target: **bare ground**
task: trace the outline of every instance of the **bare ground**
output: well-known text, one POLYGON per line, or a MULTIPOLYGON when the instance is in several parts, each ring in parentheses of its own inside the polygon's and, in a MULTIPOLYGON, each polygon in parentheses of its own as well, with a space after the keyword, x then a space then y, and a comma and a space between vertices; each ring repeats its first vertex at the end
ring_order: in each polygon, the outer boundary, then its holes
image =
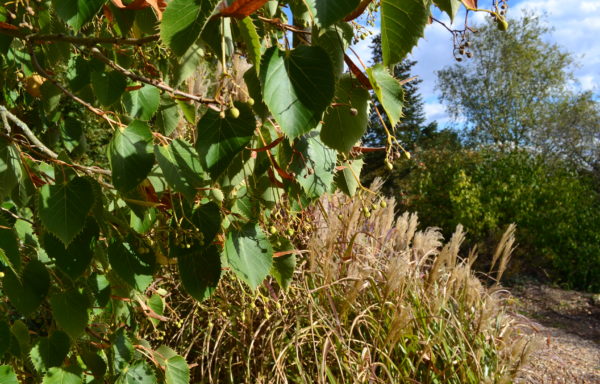
POLYGON ((542 285, 525 284, 512 288, 514 315, 520 323, 525 324, 525 329, 537 334, 537 342, 533 348, 529 363, 524 367, 516 383, 525 384, 541 383, 546 384, 578 384, 583 383, 600 384, 600 302, 591 294, 557 289, 542 285))

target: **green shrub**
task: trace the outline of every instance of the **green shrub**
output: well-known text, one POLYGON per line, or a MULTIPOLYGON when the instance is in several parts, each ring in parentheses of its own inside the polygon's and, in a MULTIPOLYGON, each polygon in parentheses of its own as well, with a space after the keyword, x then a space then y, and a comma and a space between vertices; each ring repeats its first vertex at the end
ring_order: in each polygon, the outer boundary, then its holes
POLYGON ((426 225, 441 226, 446 233, 460 223, 464 225, 474 243, 478 243, 484 254, 490 253, 486 243, 497 238, 510 222, 518 226, 518 254, 516 267, 530 271, 542 270, 554 280, 574 288, 590 290, 600 290, 600 212, 597 208, 600 201, 600 197, 591 181, 583 174, 576 173, 560 162, 548 163, 542 158, 523 151, 508 152, 484 151, 431 151, 420 154, 413 164, 414 168, 407 177, 396 183, 406 196, 402 201, 402 208, 419 212, 426 225))

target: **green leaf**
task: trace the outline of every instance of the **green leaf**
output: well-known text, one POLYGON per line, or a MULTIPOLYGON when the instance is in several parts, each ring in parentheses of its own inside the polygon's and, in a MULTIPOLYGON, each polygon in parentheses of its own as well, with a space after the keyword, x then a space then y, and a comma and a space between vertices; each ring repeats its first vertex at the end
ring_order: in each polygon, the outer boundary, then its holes
POLYGON ((98 226, 93 218, 88 217, 83 231, 65 248, 64 244, 55 237, 49 233, 45 233, 43 242, 45 250, 49 257, 55 259, 56 265, 71 278, 75 279, 85 272, 92 260, 94 253, 95 241, 99 233, 98 226))
POLYGON ((286 145, 280 156, 280 164, 288 164, 287 171, 296 174, 296 179, 309 198, 317 198, 331 190, 337 158, 337 152, 324 145, 319 138, 318 132, 314 131, 296 140, 293 144, 293 149, 286 145))
POLYGON ((126 93, 123 99, 124 105, 128 113, 131 118, 146 121, 150 120, 157 111, 160 103, 160 93, 159 89, 151 85, 147 84, 142 87, 142 88, 126 93))
POLYGON ((94 17, 101 9, 102 5, 106 3, 106 0, 52 0, 52 2, 54 9, 61 19, 74 29, 77 31, 94 17))
POLYGON ((139 255, 132 247, 129 243, 123 243, 120 241, 115 241, 107 248, 108 255, 111 266, 118 275, 122 279, 133 288, 143 293, 153 280, 154 265, 150 262, 139 255))
POLYGON ((287 291, 289 286, 293 279, 293 274, 295 270, 296 266, 296 256, 293 254, 287 254, 279 257, 275 257, 273 261, 273 266, 271 271, 271 275, 275 278, 280 287, 287 291))
POLYGON ((357 8, 361 0, 307 0, 306 2, 313 17, 314 17, 317 24, 322 27, 326 27, 340 20, 357 8))
POLYGON ((187 363, 185 359, 178 355, 170 358, 166 360, 165 379, 166 384, 186 384, 190 382, 190 371, 187 363))
POLYGON ((91 80, 94 93, 100 104, 104 106, 109 106, 117 102, 125 91, 127 84, 127 80, 125 76, 118 72, 114 71, 95 71, 91 73, 91 80))
POLYGON ((152 143, 152 134, 149 127, 146 123, 139 121, 134 121, 126 128, 117 132, 108 146, 108 154, 110 165, 112 172, 112 178, 115 188, 122 192, 126 192, 133 189, 147 177, 153 166, 155 160, 152 143))
POLYGON ((54 185, 46 184, 40 188, 38 200, 38 213, 42 223, 47 230, 56 236, 67 246, 71 243, 77 234, 81 232, 85 224, 86 218, 94 203, 94 194, 92 185, 88 179, 83 177, 76 177, 67 183, 54 185))
POLYGON ((431 0, 381 0, 381 31, 382 51, 383 61, 384 65, 389 66, 399 62, 416 46, 419 38, 423 36, 424 30, 428 22, 430 14, 429 6, 431 0))
POLYGON ((66 292, 53 295, 50 299, 51 306, 54 319, 59 327, 63 329, 71 338, 76 339, 84 332, 89 320, 88 313, 88 302, 87 297, 73 289, 66 292))
POLYGON ((335 176, 335 182, 339 189, 350 197, 354 196, 359 185, 360 173, 364 163, 363 159, 356 159, 354 160, 346 161, 341 165, 345 168, 341 172, 337 172, 335 176))
POLYGON ((177 103, 171 99, 163 96, 161 99, 161 104, 158 110, 155 121, 156 125, 160 130, 163 134, 169 136, 174 132, 178 125, 180 121, 180 110, 177 103))
POLYGON ((255 26, 251 17, 247 17, 237 22, 239 27, 243 42, 245 43, 249 60, 253 64, 255 69, 257 73, 260 73, 261 56, 262 52, 260 40, 255 26))
POLYGON ((10 268, 15 274, 21 269, 21 257, 19 249, 19 242, 17 234, 14 229, 5 227, 10 227, 9 223, 0 217, 0 266, 4 265, 10 268))
POLYGON ((107 365, 105 359, 98 353, 91 349, 85 349, 85 348, 81 350, 80 355, 84 363, 87 370, 91 371, 95 378, 99 378, 103 377, 106 373, 107 369, 107 365))
POLYGON ((56 331, 49 337, 40 339, 38 343, 30 350, 30 358, 36 370, 40 372, 44 372, 53 367, 61 366, 66 358, 70 348, 70 340, 67 334, 61 331, 56 331))
POLYGON ((166 44, 179 56, 183 55, 188 49, 198 38, 221 0, 172 0, 164 11, 160 28, 161 39, 166 44))
POLYGON ((22 175, 21 162, 18 149, 4 138, 0 138, 0 201, 4 200, 5 197, 9 195, 14 188, 18 183, 22 175))
POLYGON ((85 147, 85 139, 84 130, 82 122, 78 119, 71 117, 66 117, 60 125, 61 138, 66 150, 73 153, 76 149, 85 147))
MULTIPOLYGON (((7 322, 0 320, 0 360, 3 360, 3 357, 5 353, 9 350, 11 342, 11 336, 10 328, 7 322)), ((1 379, 0 382, 1 384, 1 379)))
POLYGON ((205 54, 204 49, 200 44, 193 44, 186 52, 185 54, 178 59, 173 72, 173 78, 171 84, 177 86, 192 76, 197 71, 200 66, 206 64, 202 62, 205 54))
POLYGON ((221 229, 221 209, 217 204, 213 202, 204 204, 194 210, 192 214, 191 221, 195 227, 201 231, 203 236, 203 240, 205 244, 210 244, 221 229))
POLYGON ((134 354, 134 348, 125 331, 125 328, 119 328, 115 333, 111 339, 112 343, 111 347, 113 354, 113 369, 115 372, 119 372, 125 369, 133 358, 134 354))
POLYGON ((15 357, 23 356, 29 351, 31 342, 30 337, 29 330, 25 324, 20 320, 16 320, 11 327, 11 332, 14 337, 11 341, 11 352, 15 357))
POLYGON ((1 365, 0 368, 0 384, 19 384, 16 374, 11 366, 5 365, 1 365))
POLYGON ((120 375, 116 382, 118 384, 150 384, 157 383, 157 380, 153 370, 145 361, 138 361, 125 369, 120 375))
POLYGON ((258 287, 269 273, 273 262, 273 251, 270 243, 268 239, 257 224, 249 223, 240 230, 233 230, 229 232, 225 245, 224 250, 227 262, 236 275, 253 289, 258 287))
POLYGON ((166 146, 155 146, 154 150, 156 158, 166 180, 174 190, 183 194, 188 200, 193 201, 198 189, 206 184, 203 181, 204 171, 201 166, 199 157, 195 149, 189 143, 182 139, 176 139, 166 146))
POLYGON ((374 91, 377 97, 384 109, 393 127, 397 125, 403 115, 402 111, 404 103, 404 90, 398 80, 394 78, 386 68, 382 64, 378 64, 367 70, 367 74, 374 91))
POLYGON ((3 290, 13 306, 23 315, 27 316, 36 310, 43 301, 47 294, 50 287, 50 276, 44 265, 39 260, 33 260, 25 266, 20 278, 11 271, 7 271, 3 281, 3 290))
POLYGON ((440 9, 445 12, 450 16, 451 23, 452 23, 461 5, 461 0, 433 0, 434 4, 440 9))
MULTIPOLYGON (((162 297, 158 294, 154 294, 148 299, 147 303, 148 307, 154 311, 158 315, 162 316, 164 312, 164 303, 162 297)), ((161 320, 155 318, 149 317, 149 320, 157 327, 161 320)))
POLYGON ((335 92, 334 75, 331 60, 326 52, 320 47, 301 46, 291 51, 283 51, 275 47, 268 49, 263 56, 260 77, 263 93, 264 101, 284 132, 291 138, 295 138, 317 127, 325 110, 331 101, 335 92))
POLYGON ((75 366, 65 368, 57 368, 57 367, 49 369, 43 379, 42 384, 83 384, 82 374, 80 370, 75 366))
POLYGON ((366 131, 369 117, 369 103, 370 95, 368 91, 361 86, 359 81, 349 75, 344 75, 338 82, 336 90, 335 101, 338 105, 330 107, 327 111, 324 118, 320 136, 323 143, 341 152, 349 152, 366 131))
POLYGON ((253 136, 256 125, 254 114, 248 105, 239 102, 234 105, 240 112, 239 117, 235 118, 228 112, 225 118, 221 118, 218 112, 212 110, 208 110, 198 123, 197 131, 198 135, 195 146, 203 166, 209 173, 213 180, 217 178, 226 170, 236 154, 243 150, 248 144, 253 136))
POLYGON ((218 284, 221 274, 221 269, 220 256, 216 246, 210 245, 182 255, 178 256, 178 263, 181 280, 186 291, 197 300, 201 301, 211 296, 218 284))
POLYGON ((325 50, 329 56, 331 60, 335 76, 337 78, 343 73, 345 64, 344 59, 344 55, 347 49, 350 45, 354 36, 354 31, 352 26, 347 23, 338 23, 327 28, 319 30, 318 33, 313 34, 313 45, 317 45, 325 50))

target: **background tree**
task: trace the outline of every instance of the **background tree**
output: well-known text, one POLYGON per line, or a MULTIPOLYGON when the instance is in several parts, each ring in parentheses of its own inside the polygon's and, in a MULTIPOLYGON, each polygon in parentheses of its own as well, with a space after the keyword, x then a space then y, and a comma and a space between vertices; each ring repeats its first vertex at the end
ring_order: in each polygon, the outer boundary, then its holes
POLYGON ((535 132, 545 127, 556 117, 557 109, 571 94, 569 87, 573 77, 570 69, 573 63, 571 55, 558 45, 546 41, 544 37, 552 30, 545 26, 539 16, 526 14, 520 19, 511 21, 510 33, 503 34, 491 20, 477 29, 477 33, 471 34, 470 48, 474 57, 464 62, 453 65, 438 72, 438 82, 437 87, 450 114, 464 125, 468 139, 474 144, 517 145, 522 146, 531 144, 534 140, 535 132))

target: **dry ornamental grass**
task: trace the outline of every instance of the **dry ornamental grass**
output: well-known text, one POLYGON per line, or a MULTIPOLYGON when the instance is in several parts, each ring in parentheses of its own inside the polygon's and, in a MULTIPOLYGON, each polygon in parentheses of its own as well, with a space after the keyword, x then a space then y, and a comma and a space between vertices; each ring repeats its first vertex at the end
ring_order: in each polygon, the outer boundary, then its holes
MULTIPOLYGON (((167 314, 175 320, 144 329, 146 339, 160 339, 184 355, 194 365, 192 382, 209 383, 507 383, 512 381, 527 355, 531 339, 524 335, 504 311, 501 289, 484 287, 471 270, 474 254, 464 260, 458 255, 465 234, 460 226, 445 245, 438 229, 418 230, 417 216, 409 213, 395 218, 393 199, 382 204, 376 195, 364 195, 359 199, 336 195, 323 200, 320 209, 314 211, 307 243, 309 252, 298 258, 294 280, 286 293, 269 280, 255 292, 250 291, 232 276, 225 276, 213 298, 201 304, 187 298, 169 280, 161 283, 169 293, 167 314), (367 216, 363 207, 377 207, 367 216)), ((499 277, 506 264, 514 242, 514 228, 510 228, 498 248, 496 263, 499 277)))

